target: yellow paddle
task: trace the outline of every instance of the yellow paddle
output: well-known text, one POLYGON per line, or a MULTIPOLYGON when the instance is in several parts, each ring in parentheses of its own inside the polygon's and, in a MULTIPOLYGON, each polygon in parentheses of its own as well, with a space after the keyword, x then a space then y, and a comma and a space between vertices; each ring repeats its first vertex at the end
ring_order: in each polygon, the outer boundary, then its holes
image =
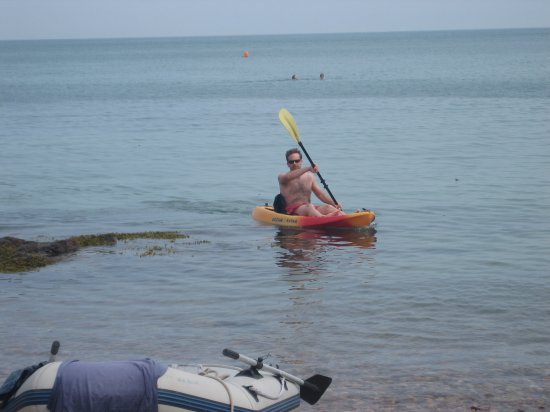
POLYGON ((298 143, 300 143, 300 134, 296 122, 291 114, 286 108, 282 108, 279 112, 279 118, 281 122, 288 131, 291 136, 298 143))
MULTIPOLYGON (((300 139, 300 134, 296 123, 293 117, 287 109, 283 108, 279 112, 279 118, 281 122, 288 131, 292 138, 297 142, 308 159, 312 167, 316 167, 314 163, 309 155, 300 139)), ((325 181, 319 172, 316 172, 319 178, 325 189, 335 204, 339 204, 338 203, 328 187, 325 181)))

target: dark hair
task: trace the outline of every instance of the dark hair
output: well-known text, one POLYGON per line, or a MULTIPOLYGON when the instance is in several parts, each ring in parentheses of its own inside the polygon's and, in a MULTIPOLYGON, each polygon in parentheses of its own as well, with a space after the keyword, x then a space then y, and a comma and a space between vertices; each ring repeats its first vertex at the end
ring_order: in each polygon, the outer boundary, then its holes
POLYGON ((300 160, 302 159, 302 155, 299 149, 297 148, 294 148, 287 150, 285 155, 286 161, 288 161, 288 157, 292 154, 296 153, 300 155, 300 160))

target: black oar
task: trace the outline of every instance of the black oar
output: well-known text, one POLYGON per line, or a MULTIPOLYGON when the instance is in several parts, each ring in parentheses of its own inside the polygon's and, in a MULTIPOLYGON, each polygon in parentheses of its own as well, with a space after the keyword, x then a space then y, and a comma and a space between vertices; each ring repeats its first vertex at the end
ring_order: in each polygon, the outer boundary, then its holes
MULTIPOLYGON (((296 123, 293 117, 287 109, 283 108, 279 112, 279 118, 282 123, 288 131, 293 139, 298 143, 301 148, 311 164, 313 168, 315 165, 301 141, 299 131, 296 123)), ((328 186, 318 171, 317 174, 321 182, 333 201, 336 206, 338 203, 328 187, 328 186)))
POLYGON ((259 370, 263 369, 275 375, 278 375, 283 377, 290 381, 300 385, 300 398, 312 405, 318 401, 332 382, 332 378, 321 375, 315 375, 305 380, 305 381, 288 373, 281 370, 262 363, 253 359, 240 354, 229 349, 224 349, 222 354, 233 359, 241 361, 259 370))

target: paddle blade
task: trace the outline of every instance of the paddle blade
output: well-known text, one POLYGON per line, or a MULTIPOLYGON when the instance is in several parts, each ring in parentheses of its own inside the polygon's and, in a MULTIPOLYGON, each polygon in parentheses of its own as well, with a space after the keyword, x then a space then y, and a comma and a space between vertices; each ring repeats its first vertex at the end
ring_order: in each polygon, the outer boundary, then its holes
POLYGON ((288 131, 291 136, 296 142, 300 143, 300 134, 296 123, 293 117, 287 109, 283 108, 279 112, 279 118, 281 122, 288 131))
POLYGON ((326 390, 330 385, 332 381, 332 378, 321 375, 314 375, 306 380, 300 388, 300 397, 309 404, 314 405, 322 396, 326 390))

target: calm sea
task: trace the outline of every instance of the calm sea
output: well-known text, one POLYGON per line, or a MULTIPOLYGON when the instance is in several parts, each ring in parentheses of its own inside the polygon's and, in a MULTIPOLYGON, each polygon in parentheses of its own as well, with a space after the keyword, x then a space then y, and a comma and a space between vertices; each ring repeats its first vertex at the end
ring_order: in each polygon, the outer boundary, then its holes
POLYGON ((0 41, 0 235, 35 240, 61 239, 80 234, 177 229, 192 236, 174 243, 160 241, 161 251, 147 257, 152 241, 120 242, 117 246, 85 249, 54 266, 20 274, 0 274, 0 380, 17 368, 45 359, 51 340, 60 339, 62 359, 124 359, 147 356, 166 362, 226 362, 220 352, 226 346, 250 356, 266 355, 288 372, 304 377, 318 372, 333 377, 334 383, 317 407, 302 406, 300 410, 337 411, 497 410, 503 411, 550 409, 550 29, 530 30, 110 40, 0 41), (294 143, 276 116, 282 106, 294 113, 305 145, 335 195, 348 211, 363 207, 377 211, 377 234, 290 232, 257 224, 251 217, 253 206, 272 201, 277 191, 276 174, 285 170, 284 153, 294 143))

